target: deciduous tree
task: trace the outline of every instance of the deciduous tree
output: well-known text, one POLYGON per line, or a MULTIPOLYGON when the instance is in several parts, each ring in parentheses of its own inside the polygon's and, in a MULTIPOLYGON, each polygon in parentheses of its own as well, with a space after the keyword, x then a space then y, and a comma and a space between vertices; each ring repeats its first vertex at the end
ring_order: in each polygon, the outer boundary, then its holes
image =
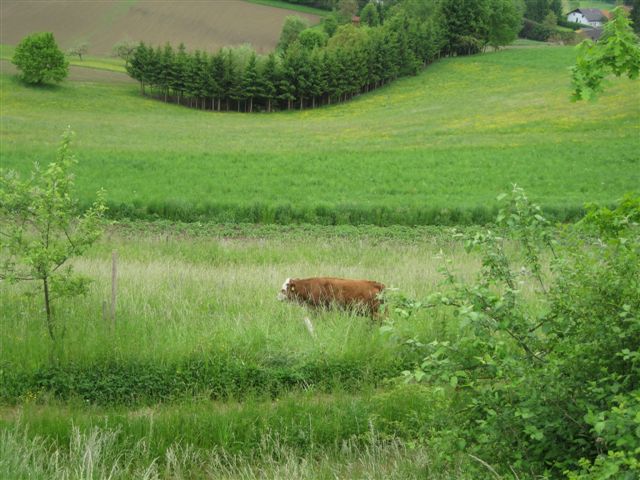
POLYGON ((21 72, 21 77, 25 82, 33 84, 39 84, 50 81, 55 82, 61 82, 68 74, 68 62, 56 43, 53 34, 49 32, 35 33, 24 38, 16 48, 12 62, 21 72))
POLYGON ((72 132, 67 130, 58 151, 56 160, 43 169, 36 163, 30 177, 22 181, 14 171, 0 171, 0 248, 4 251, 0 268, 0 278, 12 284, 21 281, 37 282, 41 290, 46 317, 46 326, 50 337, 55 343, 64 331, 61 324, 62 319, 54 314, 54 305, 59 300, 86 292, 88 280, 74 273, 72 267, 67 264, 69 260, 84 253, 101 234, 101 221, 106 210, 101 191, 92 206, 82 213, 73 192, 74 178, 70 171, 77 161, 70 152, 72 132))
POLYGON ((605 24, 603 34, 600 40, 596 43, 586 40, 579 45, 580 50, 576 64, 572 69, 572 76, 574 91, 572 97, 573 101, 593 99, 603 90, 603 81, 607 75, 612 74, 618 77, 626 74, 630 79, 636 79, 640 71, 640 41, 633 31, 626 13, 620 6, 613 10, 613 18, 605 24))

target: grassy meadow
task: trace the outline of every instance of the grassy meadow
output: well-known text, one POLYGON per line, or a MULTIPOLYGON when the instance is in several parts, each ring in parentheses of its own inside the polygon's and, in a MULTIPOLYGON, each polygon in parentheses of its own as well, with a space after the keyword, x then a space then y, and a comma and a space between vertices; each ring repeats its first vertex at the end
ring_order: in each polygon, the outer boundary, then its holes
POLYGON ((611 202, 640 185, 640 93, 632 81, 612 79, 607 91, 597 103, 570 103, 568 69, 576 55, 572 47, 516 48, 473 57, 447 59, 434 64, 417 77, 405 79, 344 105, 312 110, 253 115, 197 111, 141 97, 133 84, 86 82, 67 82, 58 87, 40 89, 26 88, 11 76, 3 74, 0 97, 3 106, 1 130, 3 166, 26 172, 33 161, 48 162, 53 156, 60 134, 68 124, 78 133, 74 148, 80 161, 77 173, 82 200, 88 201, 96 190, 105 187, 113 216, 230 222, 354 224, 453 224, 486 222, 494 215, 495 196, 517 182, 557 220, 577 217, 585 201, 611 202))
MULTIPOLYGON (((0 282, 0 478, 344 479, 465 479, 494 478, 491 458, 475 459, 450 421, 465 405, 455 384, 440 386, 405 384, 401 372, 414 369, 423 358, 414 344, 463 338, 461 320, 443 307, 424 309, 380 321, 338 310, 314 311, 275 299, 286 277, 329 276, 376 279, 411 299, 422 300, 442 288, 444 267, 469 280, 480 272, 481 256, 468 253, 452 225, 470 233, 495 216, 496 196, 516 183, 555 221, 580 217, 585 201, 608 204, 640 186, 640 90, 628 79, 612 79, 598 103, 570 103, 569 67, 575 62, 576 49, 523 42, 498 52, 439 61, 422 72, 344 104, 312 110, 259 114, 238 114, 193 110, 140 96, 138 86, 121 73, 121 63, 99 56, 76 62, 72 78, 58 86, 35 88, 21 84, 7 65, 13 47, 0 48, 0 150, 2 166, 27 174, 33 162, 51 162, 67 124, 77 133, 72 147, 80 163, 75 170, 80 201, 85 205, 104 187, 114 222, 90 250, 72 262, 75 270, 93 279, 87 295, 53 305, 64 336, 55 348, 47 334, 43 301, 35 285, 0 282), (114 323, 111 319, 112 253, 117 252, 117 291, 114 323)), ((525 272, 518 279, 527 311, 538 312, 536 280, 525 272)), ((528 478, 529 472, 501 464, 500 478, 528 478)))
MULTIPOLYGON (((442 253, 453 258, 452 267, 468 278, 478 270, 478 259, 465 254, 460 243, 445 230, 308 227, 304 228, 236 226, 232 231, 212 226, 131 223, 112 226, 102 240, 73 266, 94 280, 88 296, 57 304, 56 314, 66 328, 57 364, 50 364, 51 343, 44 327, 42 300, 27 285, 17 289, 0 283, 2 330, 9 334, 0 336, 0 470, 5 478, 21 478, 28 473, 36 478, 130 478, 369 478, 421 478, 427 472, 440 479, 458 473, 460 478, 473 478, 470 458, 418 440, 441 425, 443 409, 450 401, 446 392, 388 381, 418 360, 415 353, 367 318, 337 311, 310 311, 296 305, 278 302, 275 297, 285 277, 327 274, 378 279, 416 298, 427 297, 441 282, 442 253), (111 253, 118 252, 118 289, 115 327, 102 313, 102 301, 110 305, 111 253), (313 333, 305 326, 304 317, 310 317, 313 333)), ((434 311, 396 324, 399 332, 425 341, 456 336, 456 320, 434 311)))

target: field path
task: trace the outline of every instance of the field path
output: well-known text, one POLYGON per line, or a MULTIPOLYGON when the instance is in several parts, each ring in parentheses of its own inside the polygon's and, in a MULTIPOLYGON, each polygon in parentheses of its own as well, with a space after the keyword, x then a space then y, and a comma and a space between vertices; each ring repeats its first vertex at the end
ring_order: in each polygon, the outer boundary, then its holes
POLYGON ((251 43, 260 54, 275 49, 286 16, 294 14, 306 18, 313 24, 319 21, 319 16, 236 0, 197 1, 193 0, 176 1, 142 0, 61 1, 49 2, 26 0, 3 0, 0 4, 0 43, 15 45, 26 35, 39 31, 52 31, 61 47, 66 49, 80 42, 88 42, 90 55, 101 55, 110 54, 114 45, 122 40, 144 41, 152 45, 164 45, 167 41, 176 46, 182 41, 189 50, 201 49, 211 52, 221 47, 251 43))

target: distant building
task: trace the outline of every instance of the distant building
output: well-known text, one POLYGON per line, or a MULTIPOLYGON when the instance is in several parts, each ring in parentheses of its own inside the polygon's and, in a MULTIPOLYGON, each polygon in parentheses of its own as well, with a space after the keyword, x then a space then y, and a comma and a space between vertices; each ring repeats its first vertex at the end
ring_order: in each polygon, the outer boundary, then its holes
POLYGON ((572 11, 567 14, 567 21, 595 27, 601 27, 606 22, 607 18, 606 14, 601 9, 581 8, 572 11))

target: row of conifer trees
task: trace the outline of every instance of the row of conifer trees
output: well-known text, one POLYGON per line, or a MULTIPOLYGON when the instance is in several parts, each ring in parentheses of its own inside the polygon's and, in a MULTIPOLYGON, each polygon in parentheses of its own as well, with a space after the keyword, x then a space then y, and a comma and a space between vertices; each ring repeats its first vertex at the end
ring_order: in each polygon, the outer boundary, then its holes
POLYGON ((140 43, 134 51, 127 66, 129 75, 139 81, 142 93, 166 101, 201 109, 252 112, 314 107, 348 100, 357 95, 379 87, 401 76, 412 75, 441 55, 476 53, 480 48, 473 42, 452 53, 447 41, 447 34, 434 18, 419 20, 399 9, 396 14, 386 19, 383 25, 373 27, 342 25, 328 40, 318 35, 315 42, 294 41, 285 51, 275 52, 265 56, 257 55, 251 47, 223 48, 213 55, 201 51, 187 52, 183 44, 175 50, 170 44, 155 48, 140 43))

